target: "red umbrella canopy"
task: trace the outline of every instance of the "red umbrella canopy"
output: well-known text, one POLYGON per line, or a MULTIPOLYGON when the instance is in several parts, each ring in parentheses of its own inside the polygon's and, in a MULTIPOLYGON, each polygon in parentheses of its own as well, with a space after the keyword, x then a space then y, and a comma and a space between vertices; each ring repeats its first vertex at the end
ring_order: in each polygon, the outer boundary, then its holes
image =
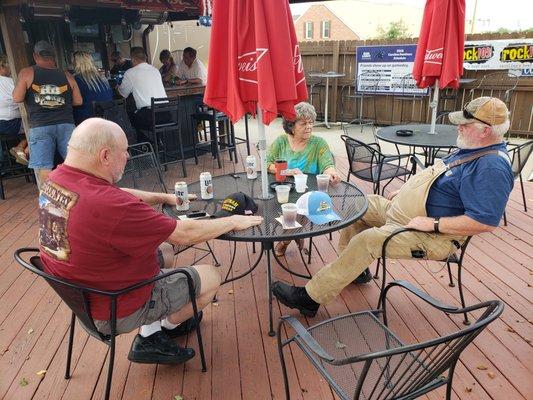
POLYGON ((234 123, 247 112, 255 115, 258 106, 262 111, 263 121, 267 125, 280 114, 289 119, 295 118, 294 105, 308 98, 303 66, 288 0, 215 0, 214 4, 208 68, 208 79, 204 102, 210 106, 227 114, 234 123))
POLYGON ((418 87, 423 88, 433 85, 438 78, 440 88, 450 87, 459 88, 459 79, 463 72, 464 32, 465 10, 465 0, 427 0, 425 7, 413 70, 413 75, 418 87))

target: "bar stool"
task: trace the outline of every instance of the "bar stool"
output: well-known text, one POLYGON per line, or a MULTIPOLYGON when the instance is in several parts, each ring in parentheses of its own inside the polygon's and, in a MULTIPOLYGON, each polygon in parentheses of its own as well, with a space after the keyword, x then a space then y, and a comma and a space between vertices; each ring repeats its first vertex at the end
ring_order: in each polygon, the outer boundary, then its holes
POLYGON ((32 181, 35 182, 34 178, 33 171, 25 166, 15 163, 11 158, 9 154, 10 143, 19 141, 22 135, 18 134, 10 134, 0 133, 0 151, 5 155, 6 159, 2 162, 2 166, 0 170, 0 199, 5 200, 5 194, 3 182, 5 180, 24 177, 28 183, 32 181))
POLYGON ((147 130, 143 129, 139 130, 150 139, 154 145, 154 151, 159 160, 161 165, 165 167, 169 164, 174 163, 181 162, 182 166, 183 176, 187 176, 184 151, 181 134, 181 124, 178 119, 179 97, 151 98, 152 126, 147 130))
POLYGON ((198 151, 203 152, 211 152, 213 158, 216 158, 219 168, 222 168, 220 157, 220 153, 224 151, 228 151, 231 160, 237 163, 237 155, 235 134, 233 125, 229 119, 224 113, 205 106, 199 106, 196 113, 192 114, 191 118, 193 122, 193 126, 197 126, 199 123, 203 123, 204 134, 207 135, 207 129, 209 129, 209 140, 201 142, 196 132, 193 133, 193 148, 196 165, 198 163, 198 151), (207 128, 204 124, 207 123, 207 128))

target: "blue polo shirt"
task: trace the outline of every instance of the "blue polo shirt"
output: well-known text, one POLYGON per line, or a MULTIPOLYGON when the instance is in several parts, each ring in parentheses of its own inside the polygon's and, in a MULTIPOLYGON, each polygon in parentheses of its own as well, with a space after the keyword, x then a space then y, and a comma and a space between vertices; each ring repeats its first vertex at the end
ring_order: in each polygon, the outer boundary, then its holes
MULTIPOLYGON (((426 203, 426 212, 429 217, 447 217, 465 215, 481 223, 492 226, 498 226, 514 183, 511 165, 507 158, 499 154, 490 154, 453 168, 440 176, 431 186, 426 203)), ((495 149, 506 155, 507 151, 505 142, 481 148, 473 149, 461 149, 443 159, 444 163, 447 164, 474 153, 489 149, 495 149)))

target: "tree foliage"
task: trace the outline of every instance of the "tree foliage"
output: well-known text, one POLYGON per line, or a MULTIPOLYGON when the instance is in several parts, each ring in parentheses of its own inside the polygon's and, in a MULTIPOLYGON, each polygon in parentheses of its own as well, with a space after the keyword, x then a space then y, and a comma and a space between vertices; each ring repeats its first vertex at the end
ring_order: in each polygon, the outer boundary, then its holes
POLYGON ((386 29, 381 26, 378 27, 378 38, 381 39, 391 39, 389 40, 404 38, 408 37, 408 28, 404 21, 402 19, 390 22, 386 29))

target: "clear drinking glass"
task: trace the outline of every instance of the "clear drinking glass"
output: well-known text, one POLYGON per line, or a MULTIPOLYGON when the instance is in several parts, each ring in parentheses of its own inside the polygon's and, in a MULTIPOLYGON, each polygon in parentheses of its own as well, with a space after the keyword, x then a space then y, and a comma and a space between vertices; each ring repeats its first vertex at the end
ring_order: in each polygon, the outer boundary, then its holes
POLYGON ((284 225, 289 227, 294 226, 296 221, 297 213, 298 208, 297 208, 296 204, 292 203, 286 203, 281 205, 284 225))
POLYGON ((328 192, 329 182, 330 176, 326 174, 321 174, 316 176, 317 181, 317 185, 318 191, 326 192, 327 193, 328 192))
POLYGON ((289 199, 290 186, 286 185, 277 185, 275 188, 278 202, 282 204, 284 203, 288 203, 289 199))

